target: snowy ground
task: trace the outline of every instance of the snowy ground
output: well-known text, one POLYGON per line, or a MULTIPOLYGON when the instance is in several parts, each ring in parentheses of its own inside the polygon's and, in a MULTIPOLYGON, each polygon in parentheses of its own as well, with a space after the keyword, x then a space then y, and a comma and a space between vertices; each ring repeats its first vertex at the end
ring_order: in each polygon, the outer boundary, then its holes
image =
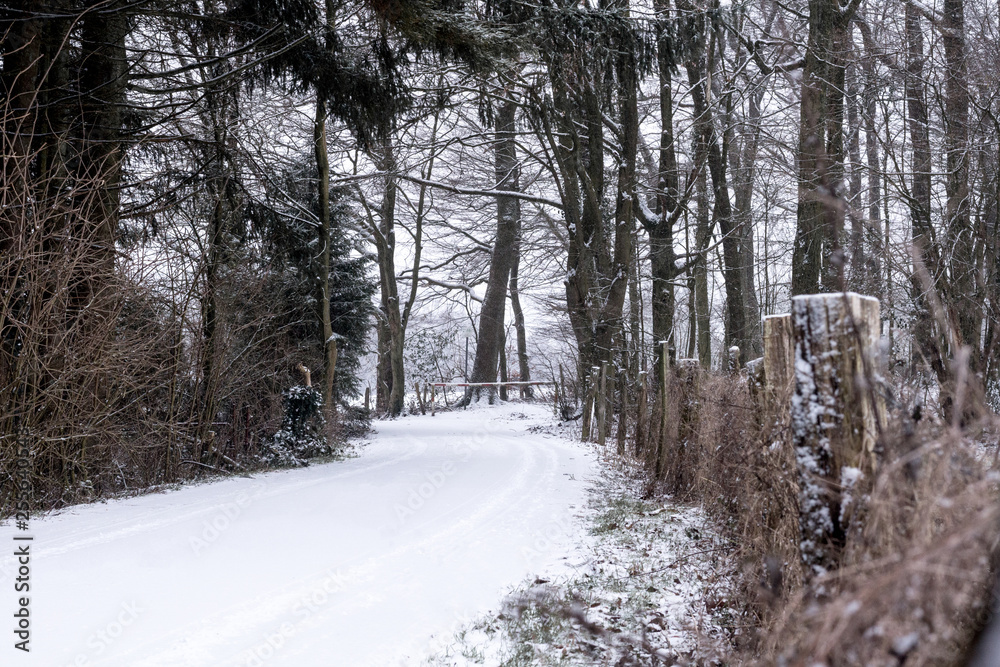
POLYGON ((600 477, 590 486, 588 538, 577 543, 567 562, 570 567, 527 578, 506 596, 502 605, 463 627, 425 663, 437 667, 467 667, 471 665, 525 667, 613 665, 617 667, 672 664, 679 659, 684 664, 715 664, 739 632, 737 613, 731 608, 736 574, 729 544, 720 538, 702 510, 644 496, 645 479, 614 459, 602 463, 600 477))
MULTIPOLYGON (((585 507, 587 485, 595 470, 595 457, 583 446, 550 433, 551 413, 545 406, 508 405, 377 423, 378 432, 357 459, 187 487, 176 491, 73 508, 31 521, 31 653, 16 651, 9 628, 0 650, 0 664, 57 667, 65 665, 218 667, 242 665, 347 667, 420 664, 433 646, 499 602, 503 592, 534 572, 559 572, 574 544, 584 541, 585 525, 577 516, 585 507)), ((0 606, 8 624, 15 606, 12 526, 0 526, 0 606)))

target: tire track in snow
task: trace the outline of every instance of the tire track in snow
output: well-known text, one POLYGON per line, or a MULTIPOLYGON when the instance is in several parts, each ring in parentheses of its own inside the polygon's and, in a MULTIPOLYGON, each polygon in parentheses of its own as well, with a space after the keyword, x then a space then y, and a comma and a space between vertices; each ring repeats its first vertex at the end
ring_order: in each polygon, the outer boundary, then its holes
MULTIPOLYGON (((397 546, 387 553, 367 555, 348 563, 339 563, 299 578, 295 582, 275 587, 251 600, 238 603, 172 632, 170 638, 156 642, 160 647, 165 643, 174 644, 168 649, 150 656, 150 647, 140 647, 123 656, 127 661, 120 663, 144 667, 165 667, 198 664, 196 656, 200 654, 212 654, 206 647, 229 644, 236 637, 263 637, 276 630, 282 619, 292 614, 296 604, 321 587, 321 581, 333 570, 348 584, 338 594, 338 599, 322 610, 328 614, 339 608, 347 610, 364 606, 365 584, 372 583, 385 569, 385 565, 413 552, 454 550, 456 542, 489 524, 491 518, 514 511, 519 505, 528 501, 529 475, 536 462, 535 447, 511 437, 503 437, 500 444, 516 447, 520 452, 520 464, 512 477, 497 481, 489 488, 442 516, 434 517, 426 523, 442 523, 451 517, 461 518, 420 539, 397 546), (463 510, 484 502, 470 514, 463 515, 463 510), (136 655, 149 655, 148 659, 139 659, 136 655)), ((212 663, 222 666, 244 664, 241 651, 227 660, 212 663)), ((303 627, 316 627, 323 620, 311 616, 312 621, 303 627)), ((531 487, 536 486, 551 477, 547 475, 531 487)), ((415 528, 408 532, 412 536, 419 529, 415 528)), ((548 457, 551 466, 554 457, 548 457)))

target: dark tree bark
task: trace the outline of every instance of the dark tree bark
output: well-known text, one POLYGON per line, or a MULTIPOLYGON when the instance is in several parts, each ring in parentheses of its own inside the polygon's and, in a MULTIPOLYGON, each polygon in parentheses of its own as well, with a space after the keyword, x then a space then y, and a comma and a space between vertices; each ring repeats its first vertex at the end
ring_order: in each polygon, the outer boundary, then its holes
MULTIPOLYGON (((497 230, 492 253, 486 292, 481 309, 476 347, 471 377, 472 383, 495 382, 505 323, 505 305, 511 273, 516 261, 520 220, 520 201, 515 197, 497 196, 497 230)), ((520 169, 516 153, 515 124, 516 104, 512 101, 505 101, 499 108, 496 120, 496 137, 494 145, 496 184, 496 190, 518 191, 520 169)), ((471 388, 466 396, 478 398, 481 393, 480 388, 471 388)))
POLYGON ((845 207, 840 189, 843 176, 843 93, 847 27, 858 3, 842 9, 838 0, 809 0, 809 33, 802 79, 798 152, 798 191, 797 226, 793 249, 791 294, 797 295, 842 288, 844 259, 839 239, 843 229, 845 207))
MULTIPOLYGON (((673 111, 672 74, 675 67, 669 33, 661 27, 657 47, 659 87, 659 101, 661 126, 659 147, 656 207, 654 220, 642 220, 650 240, 651 298, 652 335, 654 346, 654 371, 657 381, 655 386, 660 386, 663 365, 660 358, 662 351, 661 341, 668 341, 668 349, 674 349, 673 328, 674 324, 675 296, 673 281, 680 275, 675 263, 673 228, 680 211, 678 173, 673 124, 673 111)), ((657 0, 657 10, 667 18, 670 10, 667 0, 657 0)))
MULTIPOLYGON (((728 342, 747 351, 760 351, 762 346, 753 331, 760 331, 750 323, 756 323, 758 313, 750 312, 750 304, 756 304, 756 297, 750 298, 749 293, 755 289, 752 280, 752 267, 745 265, 752 260, 752 247, 748 248, 747 229, 738 228, 733 212, 729 189, 725 154, 728 149, 724 134, 721 139, 716 129, 713 111, 708 102, 708 75, 712 70, 712 51, 715 41, 713 35, 707 52, 695 52, 686 64, 693 102, 695 130, 702 145, 712 182, 713 206, 713 217, 722 235, 728 342)), ((708 334, 699 331, 699 339, 708 334)), ((704 364, 704 352, 698 350, 704 364)))
POLYGON ((972 351, 971 365, 977 367, 980 347, 981 304, 977 295, 976 274, 975 240, 970 217, 969 162, 969 98, 965 38, 964 0, 945 0, 943 4, 943 42, 946 62, 945 97, 945 145, 947 170, 945 223, 947 242, 950 253, 948 265, 950 277, 949 286, 950 300, 956 312, 958 329, 962 344, 969 345, 972 351))
MULTIPOLYGON (((10 157, 4 160, 4 190, 9 195, 28 192, 29 158, 32 153, 32 142, 37 115, 37 94, 45 63, 42 58, 42 49, 44 22, 31 11, 32 3, 23 1, 11 2, 8 8, 8 16, 0 19, 0 53, 3 59, 3 66, 0 70, 0 92, 5 100, 3 122, 3 154, 10 157)), ((12 206, 15 202, 9 201, 6 206, 12 206)))
MULTIPOLYGON (((320 297, 319 301, 320 317, 321 347, 323 351, 324 365, 322 392, 324 407, 329 418, 336 408, 334 389, 335 376, 338 353, 337 343, 333 335, 331 316, 331 218, 330 195, 330 169, 327 144, 326 107, 325 100, 318 94, 314 126, 314 152, 317 169, 318 183, 318 200, 320 204, 319 237, 319 246, 321 250, 320 275, 318 277, 320 297)), ((335 43, 331 36, 334 29, 336 8, 331 0, 326 1, 326 24, 328 39, 326 46, 328 50, 334 51, 335 43)))
MULTIPOLYGON (((540 114, 541 134, 555 160, 568 239, 566 293, 567 308, 579 351, 579 377, 585 386, 592 368, 613 359, 616 341, 621 341, 622 317, 632 254, 635 191, 625 192, 617 199, 615 224, 611 225, 602 209, 605 187, 605 116, 610 96, 606 81, 592 72, 588 62, 594 57, 592 51, 582 44, 575 46, 571 54, 548 54, 547 61, 553 97, 544 104, 540 114)), ((631 54, 618 53, 613 56, 623 62, 616 65, 619 87, 621 137, 637 137, 634 84, 635 62, 631 54)), ((626 174, 619 185, 634 183, 636 147, 631 140, 622 139, 621 169, 626 174)))
POLYGON ((697 254, 691 266, 692 280, 694 291, 689 300, 693 299, 693 321, 699 362, 703 368, 710 368, 712 359, 711 334, 708 289, 708 263, 706 252, 712 237, 712 217, 709 199, 707 170, 705 166, 707 159, 707 151, 703 136, 699 133, 695 140, 695 159, 698 169, 696 176, 696 217, 695 240, 697 254))
MULTIPOLYGON (((905 9, 905 27, 907 47, 905 90, 910 140, 912 148, 911 169, 913 174, 908 199, 911 223, 911 241, 915 255, 924 265, 927 275, 933 281, 940 271, 940 260, 933 234, 931 219, 931 177, 932 167, 928 115, 925 99, 924 47, 919 12, 907 1, 905 9)), ((937 332, 926 292, 931 287, 919 279, 917 271, 911 273, 911 291, 915 307, 913 334, 917 359, 923 357, 931 366, 940 381, 946 380, 945 351, 942 339, 937 332)))
POLYGON ((379 340, 379 362, 376 404, 379 411, 393 417, 400 415, 404 410, 405 384, 403 359, 404 345, 404 333, 395 268, 395 213, 398 182, 394 147, 391 137, 386 136, 379 145, 376 160, 380 171, 385 172, 383 196, 379 211, 378 227, 373 229, 380 277, 381 298, 379 340))
POLYGON ((636 268, 635 245, 636 216, 635 209, 639 200, 638 192, 637 159, 639 137, 638 100, 638 76, 634 54, 624 54, 619 61, 617 70, 622 152, 619 168, 615 217, 615 255, 617 268, 620 272, 615 284, 621 288, 623 306, 626 290, 630 299, 630 334, 626 345, 624 326, 616 333, 623 356, 622 363, 630 367, 636 359, 636 348, 638 333, 638 292, 634 276, 636 268), (624 278, 626 284, 622 286, 620 278, 624 278))
MULTIPOLYGON (((521 244, 520 217, 519 220, 518 230, 514 261, 510 274, 509 293, 516 335, 516 347, 520 381, 526 382, 531 381, 529 359, 527 351, 525 322, 523 310, 520 300, 519 277, 520 252, 521 244)), ((524 386, 521 391, 522 398, 531 398, 534 393, 532 387, 524 386)))
POLYGON ((859 107, 861 96, 856 52, 852 50, 856 61, 847 67, 846 78, 847 134, 847 152, 850 165, 847 196, 848 206, 847 215, 850 221, 849 252, 850 258, 848 284, 850 290, 866 294, 865 285, 865 222, 862 212, 864 205, 864 198, 862 192, 862 166, 860 142, 861 118, 859 107))
POLYGON ((327 147, 326 110, 324 101, 320 98, 317 102, 316 114, 314 124, 314 148, 318 179, 318 197, 320 205, 319 240, 321 251, 320 273, 318 277, 320 297, 319 302, 320 317, 321 347, 324 353, 323 402, 329 416, 335 408, 334 385, 336 364, 338 353, 336 340, 334 339, 330 312, 331 306, 330 284, 331 270, 331 244, 330 171, 327 147))

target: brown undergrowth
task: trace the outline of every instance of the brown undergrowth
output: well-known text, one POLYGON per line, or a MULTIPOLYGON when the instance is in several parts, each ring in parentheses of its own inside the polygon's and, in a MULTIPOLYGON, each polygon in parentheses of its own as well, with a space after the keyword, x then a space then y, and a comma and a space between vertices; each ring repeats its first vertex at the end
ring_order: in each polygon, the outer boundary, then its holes
POLYGON ((702 663, 770 665, 961 665, 990 607, 1000 522, 997 494, 997 423, 991 415, 961 429, 930 416, 914 419, 913 406, 900 397, 879 442, 879 472, 858 501, 838 568, 820 577, 809 577, 800 563, 798 517, 798 475, 787 419, 774 417, 744 377, 681 371, 668 390, 666 428, 659 421, 659 405, 650 412, 652 431, 657 433, 642 453, 658 490, 701 504, 730 538, 743 571, 736 599, 729 604, 743 613, 732 633, 731 651, 719 656, 716 644, 703 655, 702 663))

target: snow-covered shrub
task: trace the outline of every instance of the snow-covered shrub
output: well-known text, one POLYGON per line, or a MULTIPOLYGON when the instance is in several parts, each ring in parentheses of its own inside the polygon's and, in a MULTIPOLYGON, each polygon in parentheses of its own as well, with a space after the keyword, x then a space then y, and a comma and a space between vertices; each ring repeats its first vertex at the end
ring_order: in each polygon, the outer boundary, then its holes
POLYGON ((429 328, 417 329, 406 338, 404 352, 405 376, 416 381, 447 381, 462 373, 455 360, 461 358, 461 350, 458 342, 460 338, 457 326, 449 325, 442 328, 429 328))
POLYGON ((329 453, 330 449, 326 443, 323 433, 324 421, 322 413, 323 398, 316 388, 297 385, 290 388, 285 392, 283 398, 284 414, 281 427, 274 435, 265 455, 266 462, 272 465, 282 467, 305 465, 308 459, 317 455, 329 453))

